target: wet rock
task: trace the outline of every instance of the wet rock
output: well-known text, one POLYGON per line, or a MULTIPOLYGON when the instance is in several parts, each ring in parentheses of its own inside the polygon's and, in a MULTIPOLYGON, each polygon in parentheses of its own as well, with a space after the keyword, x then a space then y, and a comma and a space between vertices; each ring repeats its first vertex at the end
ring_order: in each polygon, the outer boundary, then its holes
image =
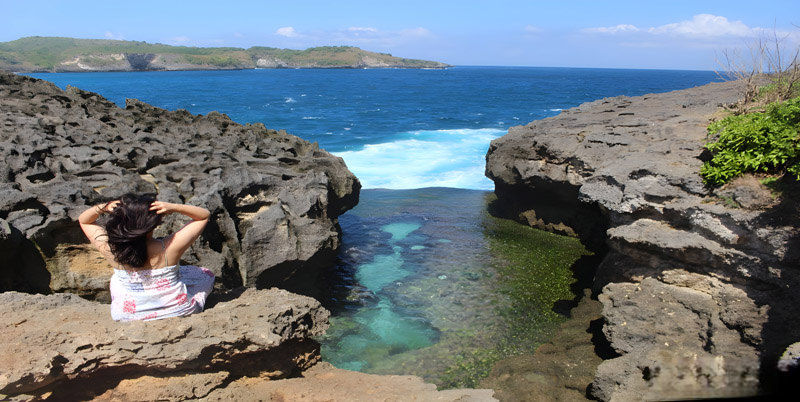
MULTIPOLYGON (((206 116, 160 109, 132 99, 122 109, 97 94, 70 87, 66 92, 47 82, 0 71, 0 149, 5 157, 0 162, 0 218, 14 235, 0 238, 0 250, 27 250, 23 253, 4 253, 12 283, 1 282, 1 290, 64 291, 77 293, 89 298, 105 299, 110 270, 102 271, 99 255, 88 247, 75 219, 85 207, 110 200, 126 192, 157 193, 160 200, 198 205, 210 208, 212 218, 205 232, 184 256, 184 263, 207 266, 229 289, 240 285, 266 287, 312 282, 317 268, 331 262, 339 245, 337 217, 357 203, 360 185, 343 161, 310 143, 280 131, 270 130, 260 124, 241 125, 214 111, 206 116), (43 284, 40 273, 29 279, 23 271, 34 261, 42 261, 50 283, 43 284)), ((171 215, 156 235, 178 229, 185 221, 171 215)))
POLYGON ((792 196, 775 199, 753 178, 716 190, 704 185, 698 171, 708 156, 702 147, 707 140, 706 126, 723 112, 720 106, 737 102, 741 83, 725 82, 670 93, 600 99, 563 112, 557 116, 510 129, 507 135, 492 142, 487 156, 486 175, 495 182, 498 212, 527 224, 547 230, 581 237, 591 248, 606 254, 594 277, 594 290, 605 298, 603 314, 609 322, 606 334, 623 356, 604 362, 595 379, 595 398, 613 400, 669 384, 685 398, 726 384, 737 392, 771 393, 771 371, 786 346, 800 339, 800 324, 796 319, 800 298, 795 289, 800 285, 800 253, 795 251, 800 235, 800 207, 792 196), (674 332, 666 328, 647 337, 648 316, 659 317, 686 334, 675 348, 674 332), (692 281, 679 284, 665 280, 679 270, 692 281), (739 383, 719 370, 743 375, 739 383), (664 309, 672 309, 678 318, 662 317, 664 309), (687 375, 685 382, 672 380, 680 375, 687 375), (624 297, 630 294, 640 298, 633 302, 624 297), (672 301, 661 301, 662 295, 670 295, 672 301), (734 203, 719 202, 722 195, 734 203), (703 372, 700 378, 686 370, 703 372), (632 324, 642 320, 641 328, 632 324))
POLYGON ((603 304, 603 315, 606 321, 603 330, 612 347, 622 356, 603 362, 598 368, 592 390, 594 395, 604 400, 634 401, 643 399, 664 399, 746 397, 757 395, 759 391, 759 357, 756 347, 763 341, 758 330, 765 324, 767 309, 756 305, 742 290, 707 276, 680 271, 666 271, 661 279, 648 278, 636 283, 614 283, 607 285, 599 299, 603 304), (742 333, 750 336, 742 339, 742 333))
POLYGON ((533 355, 520 355, 501 360, 495 364, 488 377, 479 384, 483 387, 494 389, 496 397, 503 401, 535 402, 540 401, 588 401, 587 390, 594 379, 596 368, 603 361, 597 355, 591 342, 593 334, 586 329, 591 326, 591 322, 601 319, 601 303, 590 298, 591 292, 587 290, 585 296, 570 313, 570 317, 559 329, 550 341, 538 347, 533 355))
POLYGON ((222 389, 215 390, 206 397, 206 401, 286 401, 309 402, 337 401, 360 402, 384 401, 391 402, 420 401, 465 402, 489 402, 498 401, 492 396, 494 391, 485 389, 455 389, 438 391, 435 385, 424 383, 421 378, 413 376, 379 376, 337 369, 326 363, 321 363, 306 371, 302 377, 278 381, 259 381, 239 380, 222 389))

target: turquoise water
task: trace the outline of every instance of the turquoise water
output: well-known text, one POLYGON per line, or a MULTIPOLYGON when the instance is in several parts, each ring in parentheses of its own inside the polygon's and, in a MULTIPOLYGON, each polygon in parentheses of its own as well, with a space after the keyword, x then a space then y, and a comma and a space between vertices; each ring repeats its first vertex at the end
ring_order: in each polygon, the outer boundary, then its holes
POLYGON ((202 114, 218 110, 240 123, 263 122, 268 128, 285 129, 342 157, 365 187, 358 207, 342 216, 343 242, 338 263, 328 277, 329 296, 323 302, 332 311, 331 328, 321 341, 323 358, 340 367, 383 374, 417 374, 445 386, 467 385, 501 355, 520 352, 542 340, 559 320, 550 309, 557 298, 568 298, 569 266, 582 251, 559 252, 573 246, 530 233, 507 235, 498 242, 499 224, 485 213, 491 182, 483 176, 485 157, 490 141, 506 133, 509 127, 556 115, 562 110, 604 97, 662 92, 705 84, 718 78, 714 72, 642 70, 486 67, 457 67, 445 70, 263 70, 180 72, 31 74, 62 86, 71 85, 98 93, 123 106, 126 98, 134 98, 169 110, 183 109, 202 114), (546 264, 526 266, 526 260, 546 264))
POLYGON ((500 358, 529 351, 532 346, 545 340, 562 318, 551 310, 554 301, 573 298, 568 285, 574 281, 570 267, 585 251, 577 240, 543 242, 526 236, 538 231, 511 224, 524 230, 518 233, 505 231, 503 221, 487 215, 487 203, 494 197, 490 192, 447 188, 427 188, 412 190, 363 190, 360 205, 340 218, 344 235, 339 264, 326 280, 331 293, 322 302, 332 312, 331 327, 321 341, 323 358, 338 367, 378 374, 414 374, 443 386, 471 386, 500 358), (510 270, 521 259, 524 263, 522 269, 510 270), (548 284, 538 283, 546 277, 548 284))
POLYGON ((487 191, 429 188, 416 190, 363 190, 360 205, 339 219, 344 233, 339 266, 330 276, 331 297, 323 302, 334 314, 327 336, 322 339, 322 357, 339 367, 370 372, 391 372, 418 373, 426 365, 415 352, 432 346, 455 333, 469 329, 471 320, 479 320, 486 312, 472 307, 473 302, 484 305, 494 298, 489 282, 479 283, 476 277, 490 277, 488 247, 483 235, 487 191), (463 315, 469 309, 475 314, 470 319, 463 315))

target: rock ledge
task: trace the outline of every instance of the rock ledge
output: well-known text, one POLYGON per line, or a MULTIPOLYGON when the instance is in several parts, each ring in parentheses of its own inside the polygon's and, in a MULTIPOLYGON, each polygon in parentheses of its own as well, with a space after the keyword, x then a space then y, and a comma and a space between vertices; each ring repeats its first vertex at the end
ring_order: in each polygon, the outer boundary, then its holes
POLYGON ((495 181, 498 204, 510 217, 543 229, 579 236, 596 250, 607 253, 595 274, 594 286, 603 304, 604 332, 611 345, 621 356, 601 363, 592 390, 598 399, 619 401, 638 400, 649 392, 664 398, 749 396, 776 390, 770 382, 779 356, 787 346, 800 339, 800 326, 796 319, 800 302, 800 254, 795 250, 800 238, 800 207, 790 198, 765 203, 757 181, 732 186, 748 186, 745 191, 707 188, 698 173, 705 157, 706 128, 710 120, 723 114, 723 106, 738 101, 741 83, 725 82, 670 93, 602 99, 565 111, 558 116, 511 128, 506 136, 493 141, 487 156, 486 175, 495 181), (724 194, 734 194, 749 208, 733 208, 719 200, 724 194))

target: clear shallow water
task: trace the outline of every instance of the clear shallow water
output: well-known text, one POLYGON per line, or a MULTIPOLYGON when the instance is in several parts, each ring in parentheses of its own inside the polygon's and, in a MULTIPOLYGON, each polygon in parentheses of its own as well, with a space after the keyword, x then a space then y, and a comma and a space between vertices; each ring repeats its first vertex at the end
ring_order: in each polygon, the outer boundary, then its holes
POLYGON ((635 95, 679 89, 705 84, 716 79, 716 74, 708 71, 687 71, 499 67, 457 67, 446 70, 258 70, 167 72, 30 74, 53 82, 63 88, 69 85, 98 93, 123 106, 125 98, 134 98, 170 110, 183 109, 202 114, 218 110, 240 123, 262 122, 269 128, 284 129, 341 156, 366 188, 408 189, 435 186, 491 190, 493 184, 483 176, 485 154, 491 140, 503 135, 509 127, 558 114, 563 109, 608 96, 635 95))
POLYGON ((322 302, 333 312, 330 330, 321 340, 323 358, 341 368, 384 374, 415 374, 443 386, 474 386, 495 361, 507 356, 529 352, 548 337, 564 317, 551 310, 557 300, 571 300, 570 284, 574 282, 571 265, 587 252, 577 240, 542 232, 489 216, 486 204, 494 197, 490 192, 444 188, 427 188, 414 190, 364 190, 360 205, 339 219, 344 233, 340 263, 327 280, 332 295, 322 302))
POLYGON ((239 123, 261 122, 270 128, 286 130, 343 157, 365 188, 413 189, 417 190, 363 190, 360 205, 340 218, 344 234, 339 264, 328 279, 332 295, 324 302, 333 312, 330 331, 322 341, 323 358, 341 367, 377 373, 420 375, 443 386, 471 386, 501 357, 528 352, 550 334, 563 317, 551 311, 556 300, 572 299, 570 265, 586 252, 577 242, 493 219, 485 213, 488 194, 493 184, 483 176, 485 154, 491 140, 504 134, 509 127, 558 114, 563 109, 608 96, 635 95, 681 89, 704 84, 716 80, 714 72, 544 68, 458 67, 446 70, 262 70, 183 72, 31 74, 63 86, 70 85, 98 93, 123 106, 125 98, 134 98, 167 109, 186 109, 194 113, 223 112, 239 123))

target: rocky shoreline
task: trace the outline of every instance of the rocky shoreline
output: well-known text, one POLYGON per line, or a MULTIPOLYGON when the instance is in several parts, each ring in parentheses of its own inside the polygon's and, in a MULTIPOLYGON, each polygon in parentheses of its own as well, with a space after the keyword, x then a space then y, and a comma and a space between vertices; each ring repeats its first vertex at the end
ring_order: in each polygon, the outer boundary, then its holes
MULTIPOLYGON (((0 280, 3 348, 0 353, 0 396, 15 400, 354 400, 393 400, 492 401, 492 390, 438 390, 415 377, 369 375, 336 369, 319 361, 319 346, 310 338, 325 331, 328 314, 315 299, 272 288, 276 286, 313 297, 319 268, 331 262, 339 243, 338 216, 357 204, 360 185, 342 160, 299 138, 258 125, 239 125, 217 112, 204 116, 160 109, 130 99, 122 109, 96 94, 0 72, 0 182, 0 252, 5 261, 0 280), (160 199, 207 206, 213 220, 198 242, 184 255, 185 263, 201 263, 216 273, 218 292, 207 311, 185 319, 121 324, 112 322, 102 301, 108 299, 107 263, 87 246, 74 218, 86 207, 130 191, 158 193, 160 199)), ((517 128, 492 143, 487 158, 487 175, 496 182, 497 210, 528 225, 579 237, 604 258, 594 274, 593 291, 602 306, 602 340, 589 339, 598 314, 598 302, 583 301, 574 312, 584 320, 567 322, 558 338, 496 373, 482 385, 497 388, 501 400, 519 400, 532 393, 576 398, 583 393, 604 401, 770 396, 792 378, 776 369, 782 351, 800 339, 800 325, 793 320, 798 312, 800 209, 792 197, 771 194, 756 180, 742 180, 717 190, 705 186, 699 176, 707 123, 739 99, 739 83, 727 82, 663 94, 602 99, 517 128), (607 341, 614 355, 592 356, 590 342, 607 341), (564 389, 552 388, 564 379, 564 389)), ((164 231, 181 224, 176 220, 167 220, 164 231)))
POLYGON ((581 237, 585 243, 606 255, 594 276, 594 292, 603 305, 603 333, 619 356, 601 362, 589 390, 592 397, 606 401, 633 401, 648 398, 667 399, 745 397, 779 392, 782 375, 775 368, 781 352, 800 338, 800 324, 791 318, 797 316, 800 256, 795 249, 800 239, 800 210, 792 197, 774 197, 756 180, 740 181, 717 190, 705 186, 699 175, 708 123, 740 98, 740 83, 726 82, 662 94, 602 99, 565 111, 558 116, 509 129, 509 134, 493 142, 487 155, 487 176, 494 180, 501 210, 508 216, 535 227, 581 237), (737 204, 725 203, 723 198, 733 199, 737 204))
MULTIPOLYGON (((193 115, 184 110, 167 111, 130 99, 122 109, 99 95, 70 87, 66 92, 47 82, 0 71, 0 183, 0 254, 4 261, 0 283, 0 338, 0 398, 6 400, 168 400, 314 401, 329 400, 368 401, 379 395, 386 400, 494 401, 491 390, 439 390, 411 376, 373 376, 339 369, 320 363, 319 344, 312 339, 325 331, 329 314, 317 300, 274 287, 314 296, 322 287, 317 281, 323 267, 331 264, 340 242, 338 216, 357 204, 361 185, 341 160, 305 140, 258 125, 240 125, 221 114, 193 115), (86 241, 75 219, 88 206, 114 199, 126 192, 156 193, 161 200, 201 205, 211 210, 211 221, 200 238, 184 255, 182 264, 202 264, 216 274, 216 290, 204 312, 186 318, 120 324, 110 319, 108 300, 109 265, 86 241)), ((170 215, 159 230, 170 231, 184 223, 170 215)))
MULTIPOLYGON (((214 272, 221 287, 256 286, 263 288, 279 286, 310 294, 314 269, 334 258, 340 241, 336 217, 357 204, 360 184, 341 160, 312 144, 281 131, 269 130, 260 124, 242 125, 232 122, 227 116, 213 112, 206 116, 192 115, 184 110, 167 111, 130 99, 123 109, 96 94, 73 88, 63 91, 48 82, 2 72, 0 78, 0 116, 2 120, 0 148, 6 158, 0 162, 0 224, 4 232, 0 246, 7 260, 0 283, 0 290, 72 292, 91 299, 108 300, 107 263, 85 243, 75 219, 85 207, 116 198, 127 192, 156 193, 161 200, 205 206, 211 211, 212 221, 201 237, 184 256, 184 264, 202 264, 214 272)), ((160 230, 171 232, 183 224, 178 217, 169 217, 160 230)))

